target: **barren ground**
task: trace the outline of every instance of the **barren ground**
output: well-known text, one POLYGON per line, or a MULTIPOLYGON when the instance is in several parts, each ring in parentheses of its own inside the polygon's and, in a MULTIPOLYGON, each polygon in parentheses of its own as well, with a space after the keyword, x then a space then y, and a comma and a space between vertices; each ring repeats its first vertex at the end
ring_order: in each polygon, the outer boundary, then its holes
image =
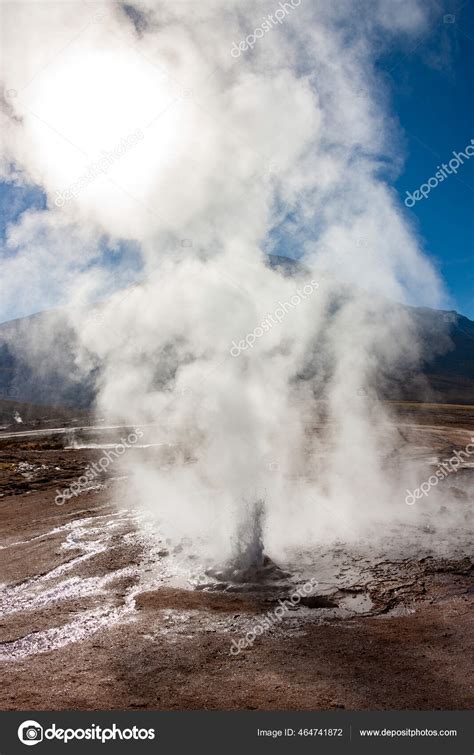
MULTIPOLYGON (((254 646, 232 657, 230 640, 242 638, 262 615, 273 610, 292 590, 283 577, 245 589, 224 584, 196 585, 193 590, 174 587, 167 579, 174 555, 166 542, 152 547, 139 526, 120 479, 107 479, 60 508, 53 503, 56 490, 77 478, 88 462, 100 457, 100 449, 66 449, 62 434, 51 435, 0 437, 0 473, 2 481, 0 504, 0 576, 0 658, 2 678, 0 705, 1 709, 227 709, 236 708, 269 709, 465 709, 474 704, 468 664, 472 654, 472 566, 468 531, 473 469, 468 466, 444 482, 452 505, 460 508, 466 528, 443 548, 444 535, 426 523, 422 532, 403 533, 413 546, 376 551, 366 543, 319 549, 311 555, 311 566, 320 584, 317 594, 255 640, 254 646)), ((409 405, 398 406, 400 430, 412 454, 443 457, 466 445, 474 429, 474 407, 441 407, 409 405)))

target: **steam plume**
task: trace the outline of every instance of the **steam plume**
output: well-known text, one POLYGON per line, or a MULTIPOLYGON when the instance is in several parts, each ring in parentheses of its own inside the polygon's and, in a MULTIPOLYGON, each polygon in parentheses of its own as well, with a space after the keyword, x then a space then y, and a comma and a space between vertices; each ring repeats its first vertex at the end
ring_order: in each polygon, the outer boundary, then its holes
POLYGON ((304 0, 236 59, 230 51, 285 3, 208 0, 176 3, 142 0, 132 5, 105 3, 84 14, 84 3, 24 3, 4 5, 4 120, 3 179, 40 186, 47 196, 47 209, 27 211, 9 228, 3 263, 7 309, 72 304, 71 317, 80 340, 77 363, 100 365, 98 410, 125 423, 148 424, 150 441, 177 443, 182 458, 168 470, 131 452, 123 461, 130 475, 130 496, 157 520, 161 532, 175 539, 191 537, 210 561, 247 557, 249 549, 240 545, 247 515, 263 525, 265 546, 271 551, 344 533, 357 536, 369 523, 403 509, 403 484, 410 471, 400 467, 395 454, 397 440, 373 388, 380 373, 417 360, 416 335, 407 312, 389 302, 439 304, 441 293, 436 274, 422 253, 401 205, 382 176, 400 168, 400 137, 389 114, 389 96, 375 67, 383 42, 402 45, 421 34, 429 21, 430 5, 412 0, 332 3, 304 0), (302 263, 295 276, 267 265, 267 254, 282 249, 302 263), (91 303, 102 300, 99 318, 90 319, 91 303), (119 289, 135 278, 143 281, 124 295, 119 289), (237 356, 231 354, 232 343, 248 344, 237 356), (264 518, 252 507, 265 500, 264 518), (247 335, 262 331, 249 346, 247 335))

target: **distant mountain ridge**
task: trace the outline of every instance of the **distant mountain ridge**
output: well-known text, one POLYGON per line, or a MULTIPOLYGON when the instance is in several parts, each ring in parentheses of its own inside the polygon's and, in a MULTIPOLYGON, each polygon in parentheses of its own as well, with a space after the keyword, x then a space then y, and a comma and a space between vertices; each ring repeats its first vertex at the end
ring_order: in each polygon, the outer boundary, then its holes
POLYGON ((422 326, 421 331, 426 333, 427 344, 429 347, 430 340, 436 338, 437 322, 441 325, 441 321, 448 324, 448 333, 452 346, 444 353, 425 363, 423 371, 434 397, 435 401, 449 403, 457 403, 474 404, 474 322, 454 311, 441 311, 424 308, 415 308, 414 310, 422 326))
MULTIPOLYGON (((57 311, 40 313, 0 324, 0 400, 89 410, 94 403, 96 378, 99 371, 99 366, 85 374, 79 370, 75 360, 76 335, 70 326, 59 318, 57 311)), ((423 362, 421 370, 405 370, 384 378, 376 388, 380 398, 387 399, 444 403, 474 404, 474 322, 456 312, 410 307, 410 312, 422 343, 423 362), (430 356, 438 351, 437 357, 430 356)), ((269 257, 269 265, 285 275, 299 274, 303 268, 297 261, 275 255, 269 257)))

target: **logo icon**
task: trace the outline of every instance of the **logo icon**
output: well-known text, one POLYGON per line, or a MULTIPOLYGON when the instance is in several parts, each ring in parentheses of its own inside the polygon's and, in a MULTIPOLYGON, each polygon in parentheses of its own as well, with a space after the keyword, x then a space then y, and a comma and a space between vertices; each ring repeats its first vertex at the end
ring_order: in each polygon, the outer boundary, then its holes
POLYGON ((24 744, 29 746, 37 744, 43 740, 43 728, 37 721, 29 720, 20 725, 18 729, 18 739, 24 744))

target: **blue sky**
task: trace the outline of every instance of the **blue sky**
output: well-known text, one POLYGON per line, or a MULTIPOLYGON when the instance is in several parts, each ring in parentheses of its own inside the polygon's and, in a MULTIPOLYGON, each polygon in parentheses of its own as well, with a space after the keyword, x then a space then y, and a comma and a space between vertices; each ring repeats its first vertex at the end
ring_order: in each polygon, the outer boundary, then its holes
MULTIPOLYGON (((387 53, 379 62, 379 72, 390 94, 392 111, 404 136, 405 162, 393 185, 403 203, 407 192, 413 192, 435 174, 439 164, 450 162, 453 151, 462 152, 474 136, 474 0, 448 1, 436 13, 424 35, 401 52, 397 43, 395 53, 387 53)), ((427 196, 405 212, 417 232, 424 251, 432 259, 445 283, 453 307, 474 320, 474 216, 474 157, 458 168, 457 175, 450 175, 427 196)), ((17 219, 23 210, 29 207, 40 209, 45 206, 45 197, 39 189, 26 189, 0 183, 0 233, 4 232, 6 224, 17 219)), ((277 244, 277 252, 282 253, 281 246, 277 244)), ((117 249, 110 265, 117 257, 117 249)))
MULTIPOLYGON (((462 152, 474 136, 474 8, 472 0, 466 3, 447 3, 437 16, 427 33, 412 50, 408 49, 406 55, 387 56, 379 64, 391 91, 393 107, 405 136, 406 164, 395 185, 402 199, 435 174, 437 165, 450 160, 453 151, 462 152)), ((417 202, 408 212, 408 216, 415 222, 425 250, 434 260, 458 311, 474 320, 474 156, 453 174, 431 191, 427 198, 417 202)))

